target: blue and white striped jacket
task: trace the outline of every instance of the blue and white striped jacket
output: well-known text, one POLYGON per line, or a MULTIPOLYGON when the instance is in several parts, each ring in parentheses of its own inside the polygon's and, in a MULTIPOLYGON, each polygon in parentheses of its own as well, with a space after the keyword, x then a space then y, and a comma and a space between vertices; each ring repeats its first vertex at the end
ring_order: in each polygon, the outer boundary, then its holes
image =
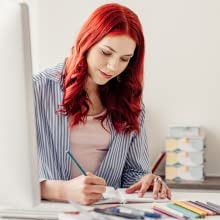
MULTIPOLYGON (((38 151, 39 157, 39 163, 40 181, 47 180, 69 180, 71 175, 71 159, 66 155, 65 151, 70 148, 70 133, 68 123, 68 117, 60 115, 55 113, 58 107, 58 105, 62 103, 63 93, 60 84, 60 79, 63 69, 64 64, 63 63, 51 68, 49 68, 33 76, 33 82, 35 101, 36 122, 38 151)), ((145 112, 143 107, 140 117, 141 130, 139 136, 134 132, 130 134, 120 134, 116 132, 110 119, 108 117, 107 122, 110 129, 111 135, 108 151, 101 164, 95 174, 105 179, 108 186, 112 186, 116 188, 121 187, 127 187, 135 183, 144 175, 150 172, 149 163, 149 159, 146 132, 144 124, 145 112)))

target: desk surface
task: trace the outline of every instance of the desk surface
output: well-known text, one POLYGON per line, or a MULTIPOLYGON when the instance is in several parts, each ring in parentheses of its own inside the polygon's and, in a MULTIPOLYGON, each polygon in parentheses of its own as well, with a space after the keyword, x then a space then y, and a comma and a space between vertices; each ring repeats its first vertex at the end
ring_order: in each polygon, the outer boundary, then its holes
MULTIPOLYGON (((220 190, 189 190, 177 189, 173 189, 172 192, 172 200, 188 200, 205 202, 212 202, 220 205, 220 190)), ((146 208, 150 208, 152 207, 152 203, 140 203, 138 204, 126 204, 126 206, 131 207, 142 209, 146 208)), ((204 219, 211 220, 220 220, 220 216, 209 216, 204 219)), ((99 205, 99 207, 107 207, 104 205, 99 205)))
MULTIPOLYGON (((180 190, 176 189, 172 191, 172 199, 175 200, 190 200, 195 201, 197 200, 203 202, 207 202, 207 201, 215 203, 220 204, 220 191, 189 190, 180 190)), ((71 205, 66 203, 42 202, 39 206, 34 208, 30 210, 30 208, 28 211, 36 215, 43 212, 44 213, 51 214, 48 216, 52 216, 56 217, 60 212, 67 211, 74 211, 75 209, 71 205)), ((126 204, 126 206, 131 207, 143 209, 146 208, 150 208, 152 207, 152 203, 140 203, 138 204, 126 204)), ((213 219, 219 220, 220 216, 210 216, 212 217, 207 217, 204 219, 215 220, 213 219)), ((95 207, 100 207, 100 208, 109 206, 113 206, 111 205, 96 205, 95 207)), ((86 210, 90 210, 94 207, 91 206, 84 206, 86 210)))

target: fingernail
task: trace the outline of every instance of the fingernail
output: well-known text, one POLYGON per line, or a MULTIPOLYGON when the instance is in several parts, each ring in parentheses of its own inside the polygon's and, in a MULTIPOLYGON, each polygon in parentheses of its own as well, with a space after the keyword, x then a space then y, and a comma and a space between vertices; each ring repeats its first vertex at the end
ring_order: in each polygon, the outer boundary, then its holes
POLYGON ((143 193, 138 193, 138 197, 142 197, 143 195, 143 193))
POLYGON ((157 199, 157 195, 154 195, 154 199, 157 199))
POLYGON ((161 198, 165 198, 165 195, 163 194, 161 194, 161 198))

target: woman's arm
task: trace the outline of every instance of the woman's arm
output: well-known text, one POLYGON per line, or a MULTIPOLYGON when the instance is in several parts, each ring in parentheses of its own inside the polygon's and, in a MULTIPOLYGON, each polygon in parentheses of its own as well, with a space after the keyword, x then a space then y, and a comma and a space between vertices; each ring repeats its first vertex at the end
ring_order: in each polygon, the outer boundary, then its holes
POLYGON ((129 151, 127 155, 125 166, 123 171, 122 180, 122 188, 126 188, 135 183, 139 181, 145 174, 150 173, 151 173, 149 159, 149 155, 145 125, 145 108, 143 103, 142 105, 142 111, 139 118, 140 122, 140 133, 135 135, 129 147, 129 151))
POLYGON ((59 180, 46 180, 42 182, 41 183, 41 197, 42 199, 65 202, 73 200, 85 205, 91 204, 96 202, 101 199, 102 195, 102 193, 104 193, 106 189, 106 184, 104 179, 91 174, 88 174, 88 176, 80 176, 71 180, 67 181, 59 180))
POLYGON ((60 180, 47 180, 40 183, 41 191, 41 198, 44 199, 48 200, 59 201, 66 202, 67 200, 67 193, 65 189, 65 187, 66 181, 60 180))
POLYGON ((140 116, 140 134, 136 135, 133 140, 130 147, 125 166, 123 173, 123 187, 130 187, 125 191, 128 193, 132 193, 138 190, 139 192, 139 196, 142 197, 146 191, 150 189, 151 186, 153 186, 153 198, 157 199, 160 191, 160 198, 166 198, 171 199, 171 192, 169 188, 163 180, 159 177, 153 174, 152 173, 149 164, 149 156, 145 126, 144 121, 145 123, 145 114, 144 105, 142 105, 142 112, 140 116))

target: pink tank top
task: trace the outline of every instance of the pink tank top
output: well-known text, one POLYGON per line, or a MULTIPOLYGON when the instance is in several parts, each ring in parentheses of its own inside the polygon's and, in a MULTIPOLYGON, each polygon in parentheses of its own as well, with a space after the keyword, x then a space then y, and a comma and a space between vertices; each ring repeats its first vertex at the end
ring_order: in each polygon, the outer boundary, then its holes
MULTIPOLYGON (((108 130, 106 131, 102 126, 100 120, 95 119, 95 117, 99 116, 105 113, 105 111, 99 114, 91 116, 87 116, 87 120, 86 124, 80 123, 76 125, 70 129, 70 136, 71 152, 76 159, 85 171, 95 173, 101 164, 108 150, 108 146, 110 141, 110 134, 109 130, 107 126, 106 119, 104 121, 104 127, 108 130)), ((74 178, 82 174, 72 162, 71 177, 74 178)))

